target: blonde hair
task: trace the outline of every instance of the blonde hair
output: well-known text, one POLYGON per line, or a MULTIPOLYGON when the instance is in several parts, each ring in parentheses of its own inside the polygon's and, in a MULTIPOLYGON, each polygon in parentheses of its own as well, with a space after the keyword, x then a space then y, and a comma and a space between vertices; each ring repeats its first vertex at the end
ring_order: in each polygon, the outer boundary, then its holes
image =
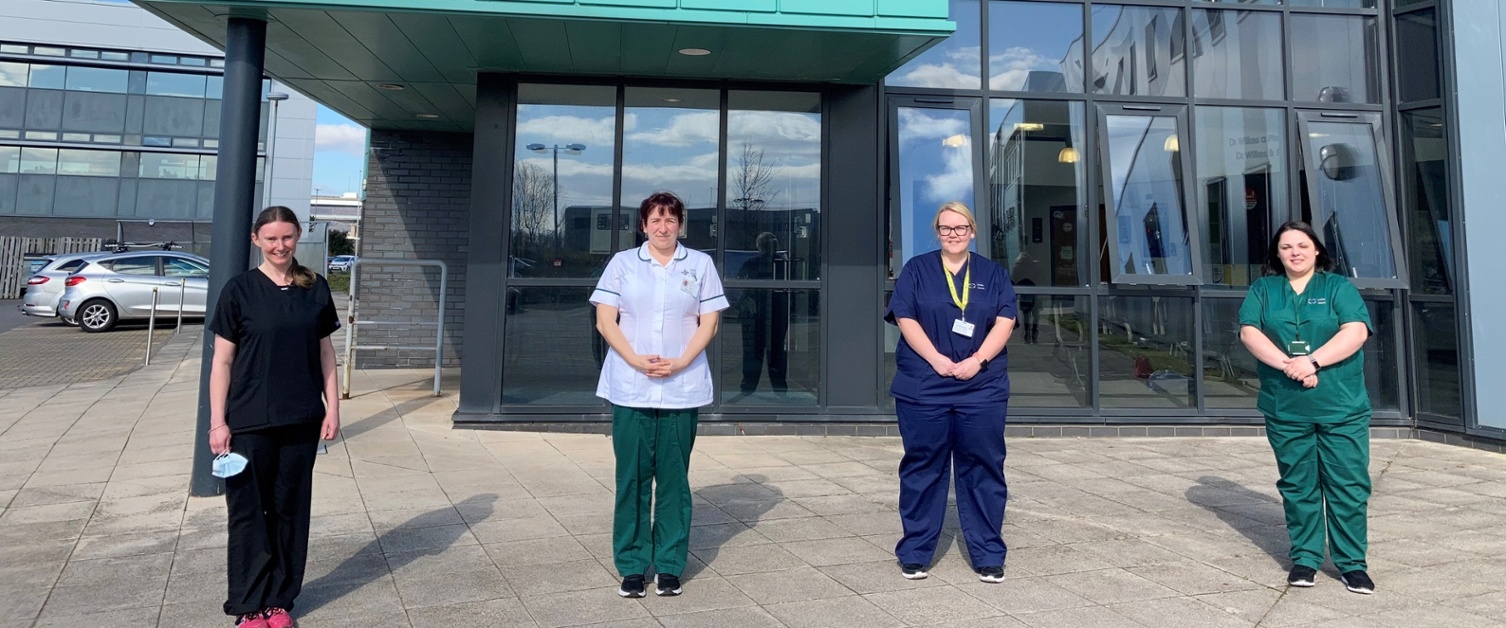
POLYGON ((941 215, 946 212, 952 212, 964 217, 970 228, 971 232, 975 233, 978 231, 976 222, 973 214, 966 204, 954 200, 943 204, 938 210, 933 220, 933 231, 939 228, 941 215))

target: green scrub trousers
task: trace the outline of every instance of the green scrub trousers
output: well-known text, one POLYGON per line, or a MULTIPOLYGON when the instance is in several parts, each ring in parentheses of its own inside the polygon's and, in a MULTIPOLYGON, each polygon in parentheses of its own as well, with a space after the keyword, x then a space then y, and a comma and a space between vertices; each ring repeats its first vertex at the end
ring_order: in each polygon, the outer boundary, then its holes
POLYGON ((613 532, 614 562, 620 576, 644 574, 651 565, 660 574, 681 576, 686 566, 693 503, 687 474, 697 429, 698 409, 661 409, 614 406, 612 440, 616 463, 616 493, 613 532))
POLYGON ((1266 432, 1276 458, 1280 478, 1277 485, 1282 496, 1286 522, 1291 542, 1290 558, 1294 564, 1318 569, 1324 561, 1325 542, 1335 565, 1341 573, 1366 569, 1367 535, 1367 503, 1371 493, 1369 442, 1370 417, 1367 413, 1338 422, 1305 422, 1266 417, 1266 432))

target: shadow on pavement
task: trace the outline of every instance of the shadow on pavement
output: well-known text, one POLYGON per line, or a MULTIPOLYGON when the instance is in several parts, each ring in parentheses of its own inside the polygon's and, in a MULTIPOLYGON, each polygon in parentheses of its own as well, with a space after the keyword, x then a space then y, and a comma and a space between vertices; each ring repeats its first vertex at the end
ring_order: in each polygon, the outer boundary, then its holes
POLYGON ((481 521, 489 517, 498 498, 497 494, 484 494, 471 497, 450 507, 438 509, 417 516, 382 534, 352 555, 329 573, 303 586, 304 598, 298 606, 299 615, 305 615, 397 570, 421 557, 439 555, 454 544, 467 526, 454 525, 453 510, 466 510, 468 520, 481 521), (430 529, 436 532, 426 540, 426 548, 388 554, 382 550, 384 538, 391 544, 399 536, 410 534, 418 529, 430 529), (385 569, 373 565, 373 557, 385 558, 385 569))
MULTIPOLYGON (((700 497, 738 521, 755 530, 761 517, 781 502, 787 501, 785 495, 776 485, 766 484, 766 475, 744 475, 753 482, 730 483, 707 486, 694 491, 695 496, 700 497), (761 489, 773 492, 772 496, 764 493, 761 489)), ((695 522, 692 518, 692 553, 704 564, 709 565, 714 561, 720 549, 732 536, 718 534, 712 537, 718 540, 708 547, 695 548, 695 522)), ((687 580, 698 574, 703 565, 692 561, 687 566, 687 573, 682 575, 687 580)))
POLYGON ((1269 496, 1247 488, 1236 482, 1216 476, 1201 476, 1196 485, 1187 489, 1185 494, 1189 502, 1195 504, 1216 515, 1230 527, 1243 535, 1279 564, 1288 566, 1290 545, 1284 525, 1269 525, 1247 515, 1232 512, 1227 505, 1240 504, 1247 508, 1270 509, 1274 512, 1257 513, 1260 517, 1275 520, 1283 520, 1284 514, 1280 503, 1272 501, 1269 496))

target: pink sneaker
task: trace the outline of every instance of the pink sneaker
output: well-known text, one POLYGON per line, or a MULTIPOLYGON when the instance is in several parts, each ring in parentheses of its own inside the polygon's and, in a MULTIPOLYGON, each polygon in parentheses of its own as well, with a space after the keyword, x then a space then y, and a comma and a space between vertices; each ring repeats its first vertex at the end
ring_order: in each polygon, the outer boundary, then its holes
POLYGON ((235 624, 236 628, 268 628, 268 623, 264 618, 262 613, 252 613, 241 615, 236 617, 235 624))
POLYGON ((278 607, 267 608, 263 613, 266 628, 293 628, 297 625, 285 609, 278 607))

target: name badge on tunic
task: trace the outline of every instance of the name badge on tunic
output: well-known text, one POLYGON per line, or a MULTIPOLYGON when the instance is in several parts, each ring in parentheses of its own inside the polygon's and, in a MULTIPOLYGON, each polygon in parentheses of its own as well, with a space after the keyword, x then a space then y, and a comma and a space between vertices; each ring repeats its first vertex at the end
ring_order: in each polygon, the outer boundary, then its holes
POLYGON ((680 286, 681 291, 693 297, 698 297, 700 290, 700 282, 694 270, 688 270, 683 271, 680 286))
POLYGON ((1311 352, 1309 343, 1304 340, 1294 340, 1287 343, 1287 354, 1293 356, 1303 356, 1307 355, 1311 352))
POLYGON ((975 325, 966 321, 961 319, 956 319, 952 327, 952 331, 962 336, 969 338, 973 337, 974 333, 975 325))

